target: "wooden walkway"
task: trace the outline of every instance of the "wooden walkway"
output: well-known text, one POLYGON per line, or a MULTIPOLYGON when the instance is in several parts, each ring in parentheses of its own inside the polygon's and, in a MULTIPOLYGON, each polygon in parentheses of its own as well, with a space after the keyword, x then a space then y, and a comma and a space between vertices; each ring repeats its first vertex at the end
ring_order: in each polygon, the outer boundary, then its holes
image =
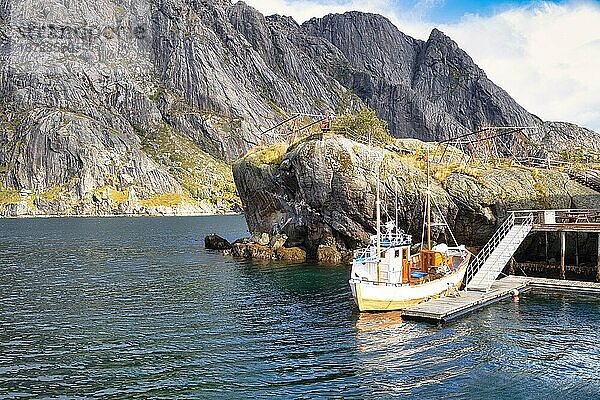
POLYGON ((402 318, 407 319, 413 319, 444 323, 455 319, 499 301, 510 296, 512 291, 516 289, 522 292, 533 288, 541 289, 574 291, 580 293, 600 293, 600 283, 574 281, 516 276, 511 275, 494 282, 489 292, 461 291, 457 297, 442 297, 418 304, 402 310, 402 318))
POLYGON ((592 282, 573 281, 569 280, 563 280, 540 278, 525 278, 529 280, 529 287, 537 289, 544 289, 562 291, 572 291, 584 294, 600 294, 600 283, 592 282))

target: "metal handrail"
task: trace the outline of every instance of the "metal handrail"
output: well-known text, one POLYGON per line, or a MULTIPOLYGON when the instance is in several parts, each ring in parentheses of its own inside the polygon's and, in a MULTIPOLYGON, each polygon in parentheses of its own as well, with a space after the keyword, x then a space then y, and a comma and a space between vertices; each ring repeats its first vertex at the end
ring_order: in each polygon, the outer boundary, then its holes
MULTIPOLYGON (((493 274, 491 276, 491 280, 490 278, 490 274, 493 270, 488 270, 483 277, 482 280, 485 284, 487 286, 497 278, 497 275, 493 274)), ((532 225, 533 221, 533 215, 530 215, 523 223, 519 224, 520 226, 524 227, 530 225, 532 225)), ((524 238, 522 238, 518 236, 515 236, 507 243, 508 247, 512 247, 515 243, 516 242, 518 242, 524 238)), ((500 258, 499 254, 496 258, 500 258)), ((490 256, 491 258, 491 253, 490 256)))
POLYGON ((518 224, 521 225, 532 225, 534 217, 533 213, 530 213, 525 216, 517 216, 515 212, 510 212, 509 216, 496 231, 489 240, 473 259, 468 268, 465 277, 465 288, 481 268, 485 262, 512 228, 518 220, 523 221, 518 224))
POLYGON ((465 284, 468 284, 481 267, 493 250, 511 228, 514 224, 515 218, 515 213, 510 213, 510 215, 496 231, 490 239, 472 260, 466 273, 465 284))
MULTIPOLYGON (((410 244, 411 236, 404 233, 395 233, 390 235, 386 234, 381 234, 380 247, 381 251, 386 251, 390 248, 395 247, 408 245, 410 244)), ((373 235, 368 246, 358 249, 353 252, 353 260, 361 262, 366 262, 377 261, 381 258, 379 253, 372 257, 370 254, 375 242, 376 235, 373 235)))
POLYGON ((549 223, 545 221, 545 213, 549 212, 553 213, 556 220, 566 217, 571 217, 581 215, 592 215, 596 216, 600 215, 600 209, 553 209, 549 210, 525 210, 511 211, 519 218, 525 218, 532 213, 534 217, 533 222, 534 225, 544 225, 549 223))

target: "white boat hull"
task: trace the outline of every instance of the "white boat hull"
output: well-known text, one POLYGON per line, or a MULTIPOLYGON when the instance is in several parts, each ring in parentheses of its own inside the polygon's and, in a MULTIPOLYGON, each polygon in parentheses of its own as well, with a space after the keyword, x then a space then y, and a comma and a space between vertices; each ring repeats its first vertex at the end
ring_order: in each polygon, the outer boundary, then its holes
POLYGON ((399 310, 439 296, 446 293, 451 288, 456 288, 460 287, 465 274, 468 262, 464 262, 462 266, 453 273, 441 278, 426 283, 410 285, 409 284, 397 285, 379 283, 356 279, 352 279, 349 281, 353 297, 360 311, 384 311, 399 310))

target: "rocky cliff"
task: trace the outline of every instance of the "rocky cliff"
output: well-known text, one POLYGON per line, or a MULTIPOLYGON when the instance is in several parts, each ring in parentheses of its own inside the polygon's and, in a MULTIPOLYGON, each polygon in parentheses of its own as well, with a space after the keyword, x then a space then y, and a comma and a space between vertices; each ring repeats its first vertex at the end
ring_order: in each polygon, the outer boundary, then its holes
POLYGON ((232 3, 226 0, 187 1, 183 0, 126 1, 0 0, 0 215, 44 214, 177 213, 222 211, 235 208, 236 198, 228 163, 258 144, 272 140, 261 132, 294 112, 342 111, 370 106, 388 122, 394 137, 443 138, 466 132, 483 124, 523 124, 539 126, 537 139, 569 147, 578 142, 598 149, 596 134, 571 124, 543 122, 519 106, 507 93, 493 83, 452 40, 436 29, 426 42, 407 37, 382 16, 352 12, 315 19, 300 25, 287 16, 264 16, 242 2, 232 3))
MULTIPOLYGON (((426 184, 426 164, 417 153, 409 151, 394 152, 357 143, 338 135, 326 135, 323 139, 309 138, 289 147, 265 147, 256 149, 234 164, 234 177, 241 197, 250 231, 281 233, 288 235, 288 244, 305 247, 313 258, 321 245, 333 246, 342 251, 354 248, 374 233, 376 224, 375 203, 378 178, 383 205, 384 221, 394 217, 397 201, 400 225, 419 242, 422 234, 424 195, 426 184)), ((554 208, 600 208, 600 194, 572 180, 561 172, 526 167, 506 166, 469 167, 450 165, 432 167, 432 190, 434 222, 447 221, 459 242, 474 247, 483 246, 506 216, 507 210, 554 208)), ((451 242, 447 232, 438 229, 433 231, 433 240, 451 242)), ((410 142, 410 149, 425 148, 426 143, 410 142)))

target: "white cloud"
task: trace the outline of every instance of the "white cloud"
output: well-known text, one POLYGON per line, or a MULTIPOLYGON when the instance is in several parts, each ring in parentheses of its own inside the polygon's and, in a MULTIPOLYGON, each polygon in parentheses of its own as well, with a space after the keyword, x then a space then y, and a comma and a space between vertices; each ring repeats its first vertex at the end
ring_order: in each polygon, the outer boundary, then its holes
POLYGON ((491 79, 505 89, 525 108, 546 120, 563 120, 576 123, 600 131, 600 38, 600 6, 585 3, 557 4, 542 3, 535 6, 511 9, 490 17, 465 16, 459 23, 440 27, 451 37, 483 68, 491 79))
POLYGON ((292 16, 300 23, 312 17, 354 10, 378 13, 386 16, 404 32, 420 39, 427 39, 431 29, 436 26, 454 39, 486 72, 490 78, 504 89, 528 110, 547 120, 562 120, 577 123, 600 132, 600 25, 600 6, 592 3, 572 2, 558 4, 538 2, 526 7, 516 7, 505 9, 491 16, 466 14, 459 22, 445 25, 435 24, 427 21, 428 10, 440 3, 435 0, 424 0, 405 4, 403 10, 396 0, 340 0, 328 2, 313 0, 246 0, 251 5, 267 15, 275 13, 292 16))

